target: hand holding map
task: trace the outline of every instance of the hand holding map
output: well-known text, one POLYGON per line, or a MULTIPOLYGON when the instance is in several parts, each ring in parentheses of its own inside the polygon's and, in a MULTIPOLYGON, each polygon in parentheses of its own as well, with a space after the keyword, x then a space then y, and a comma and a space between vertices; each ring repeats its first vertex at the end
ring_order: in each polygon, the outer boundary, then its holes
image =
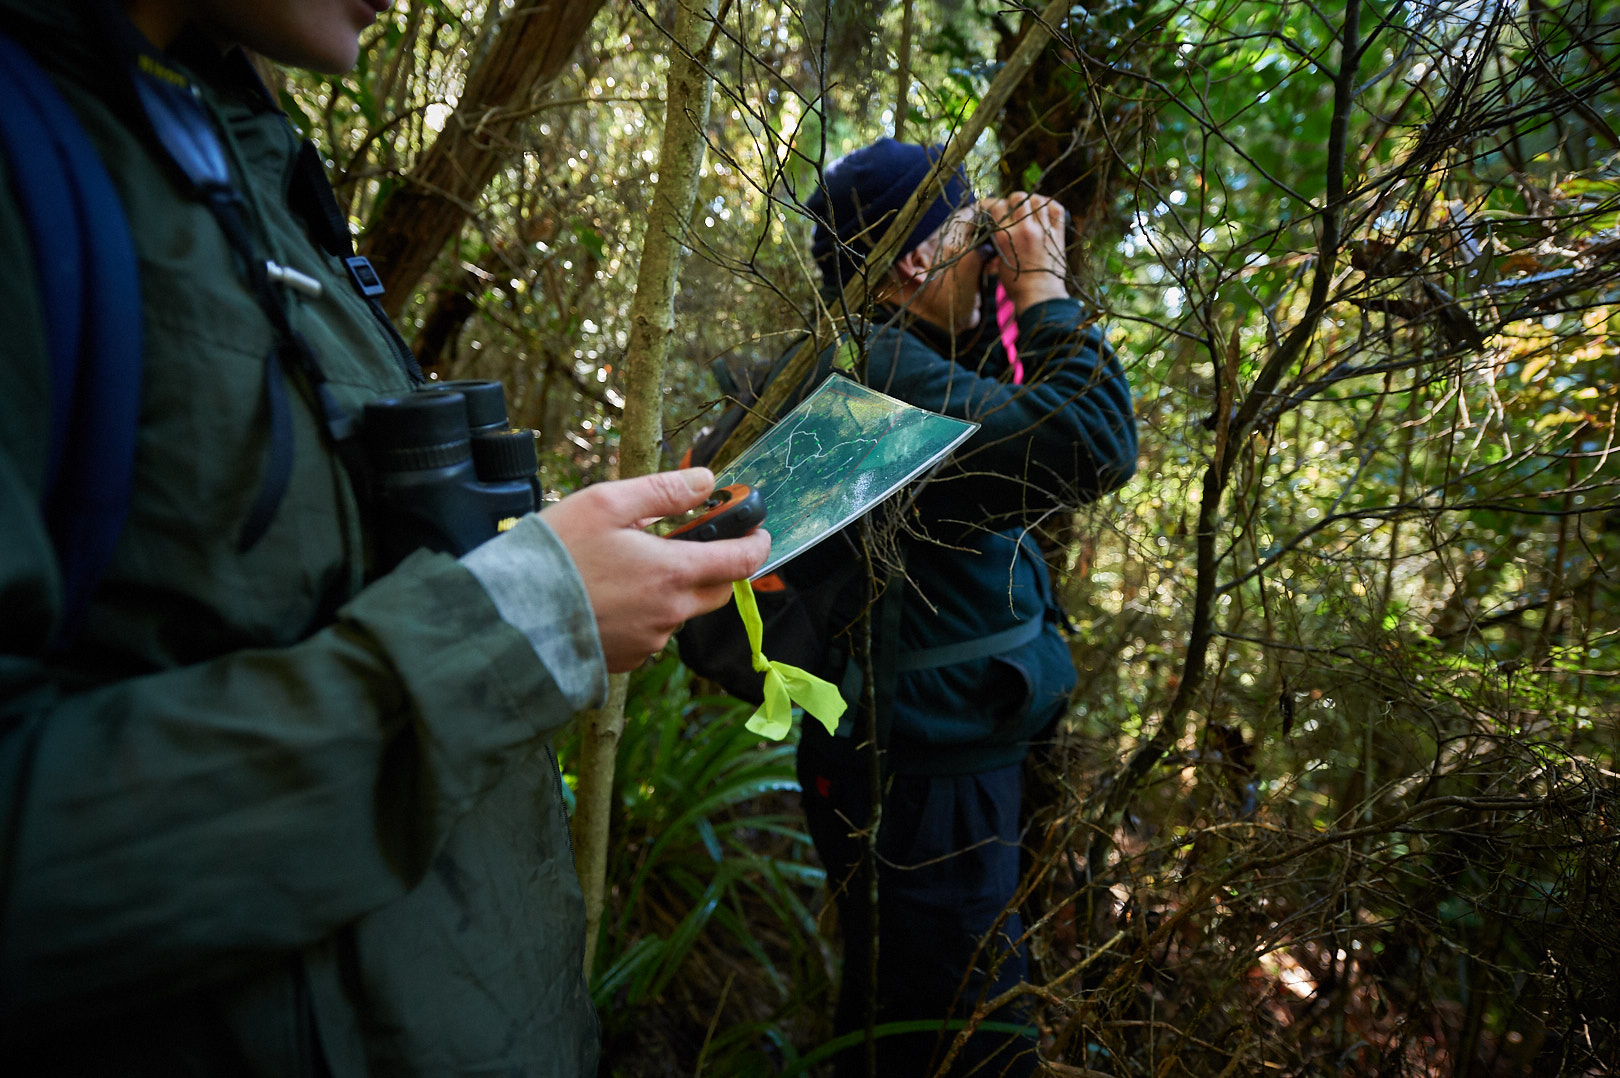
MULTIPOLYGON (((763 496, 773 539, 770 557, 755 576, 768 573, 850 523, 942 459, 979 425, 920 409, 836 375, 828 379, 744 453, 716 481, 731 489, 752 489, 763 496)), ((792 705, 800 705, 833 733, 847 705, 838 687, 799 667, 767 658, 762 649, 763 625, 753 589, 746 580, 734 583, 736 612, 745 627, 752 669, 763 677, 759 707, 747 722, 748 730, 777 741, 792 731, 792 705)))

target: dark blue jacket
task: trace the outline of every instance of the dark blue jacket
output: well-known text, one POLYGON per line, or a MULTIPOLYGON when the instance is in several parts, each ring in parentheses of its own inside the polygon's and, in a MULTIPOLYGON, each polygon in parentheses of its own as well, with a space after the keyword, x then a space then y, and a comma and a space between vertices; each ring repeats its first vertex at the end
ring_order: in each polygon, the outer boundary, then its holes
MULTIPOLYGON (((1080 304, 1068 299, 1039 303, 1019 317, 1018 351, 1025 371, 1023 384, 1011 383, 1005 351, 991 326, 974 340, 952 339, 932 326, 897 315, 871 328, 864 342, 866 384, 910 403, 983 425, 919 492, 905 528, 906 589, 898 633, 900 654, 991 636, 1037 618, 1045 627, 1033 640, 999 655, 900 674, 894 700, 888 759, 895 771, 954 775, 987 770, 1021 760, 1031 739, 1061 712, 1077 676, 1058 626, 1060 619, 1047 570, 1030 530, 1122 486, 1134 472, 1138 452, 1135 422, 1126 375, 1097 325, 1086 325, 1080 304)), ((798 573, 826 572, 818 561, 848 554, 848 545, 828 543, 820 558, 801 558, 787 568, 798 573)), ((846 603, 851 610, 865 604, 864 585, 846 603)), ((812 723, 807 723, 805 737, 826 736, 812 723)))

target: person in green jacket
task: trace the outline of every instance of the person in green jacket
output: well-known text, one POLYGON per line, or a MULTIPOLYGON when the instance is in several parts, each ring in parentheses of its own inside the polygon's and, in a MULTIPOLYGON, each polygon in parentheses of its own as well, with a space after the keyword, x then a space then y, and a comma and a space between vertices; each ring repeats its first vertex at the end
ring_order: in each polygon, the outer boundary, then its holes
MULTIPOLYGON (((293 451, 286 488, 256 543, 238 543, 267 469, 267 360, 277 335, 215 218, 180 182, 117 80, 89 0, 63 4, 0 0, 5 33, 28 50, 62 91, 105 163, 130 222, 139 259, 144 363, 129 520, 69 646, 51 644, 64 613, 62 572, 40 506, 49 428, 51 366, 35 260, 6 161, 0 159, 0 371, 0 890, 0 1072, 19 1075, 594 1075, 598 1033, 582 970, 583 914, 550 736, 577 710, 603 700, 607 673, 637 666, 686 618, 720 605, 768 553, 767 534, 713 544, 669 543, 638 525, 701 504, 714 479, 702 468, 587 488, 535 514, 461 558, 419 551, 370 580, 360 508, 343 466, 326 443, 306 381, 287 375, 293 451)), ((220 136, 255 249, 321 286, 281 294, 292 331, 307 341, 334 399, 353 414, 369 399, 410 388, 383 326, 287 192, 301 143, 233 45, 328 73, 353 65, 359 36, 388 0, 129 0, 111 8, 193 80, 220 136)))

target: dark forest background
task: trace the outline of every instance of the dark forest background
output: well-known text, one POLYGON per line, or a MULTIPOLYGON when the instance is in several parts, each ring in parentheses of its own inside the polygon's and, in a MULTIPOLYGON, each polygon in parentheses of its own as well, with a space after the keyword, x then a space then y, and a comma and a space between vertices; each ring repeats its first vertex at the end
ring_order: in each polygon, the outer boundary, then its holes
MULTIPOLYGON (((1047 520, 1042 538, 1066 601, 1081 682, 1056 744, 1033 763, 1026 894, 1045 1052, 1054 1075, 1599 1075, 1620 1059, 1620 783, 1614 757, 1620 696, 1620 5, 1600 2, 1112 0, 1035 10, 988 0, 695 2, 702 48, 681 39, 672 3, 400 0, 365 39, 359 69, 338 81, 277 73, 290 115, 321 147, 354 230, 390 285, 389 303, 424 365, 438 376, 504 379, 518 420, 541 430, 546 486, 557 495, 615 474, 621 437, 642 419, 625 398, 638 271, 650 236, 673 238, 680 253, 657 432, 666 467, 725 404, 708 368, 770 361, 818 317, 801 203, 828 162, 880 135, 945 142, 973 116, 1024 34, 1051 36, 966 159, 980 193, 1040 190, 1070 208, 1072 286, 1108 328, 1135 390, 1144 451, 1137 478, 1116 498, 1047 520), (654 210, 665 125, 699 123, 705 146, 691 213, 654 210), (669 70, 685 50, 714 83, 709 109, 666 108, 669 70)), ((797 809, 790 750, 744 732, 741 709, 686 673, 672 653, 631 678, 613 788, 606 893, 592 972, 612 1073, 634 1076, 816 1074, 828 1047, 835 926, 797 809)))

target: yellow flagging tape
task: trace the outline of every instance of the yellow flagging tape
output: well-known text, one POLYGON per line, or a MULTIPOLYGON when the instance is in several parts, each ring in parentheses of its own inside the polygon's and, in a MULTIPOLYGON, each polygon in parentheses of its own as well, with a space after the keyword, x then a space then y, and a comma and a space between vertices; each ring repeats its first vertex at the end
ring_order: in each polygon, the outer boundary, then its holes
POLYGON ((753 669, 764 674, 764 702, 747 721, 745 728, 765 738, 781 741, 792 729, 792 705, 797 704, 820 721, 830 734, 834 734, 846 704, 836 686, 792 665, 767 659, 762 652, 763 623, 751 585, 747 579, 733 583, 735 603, 744 624, 751 648, 753 669))

